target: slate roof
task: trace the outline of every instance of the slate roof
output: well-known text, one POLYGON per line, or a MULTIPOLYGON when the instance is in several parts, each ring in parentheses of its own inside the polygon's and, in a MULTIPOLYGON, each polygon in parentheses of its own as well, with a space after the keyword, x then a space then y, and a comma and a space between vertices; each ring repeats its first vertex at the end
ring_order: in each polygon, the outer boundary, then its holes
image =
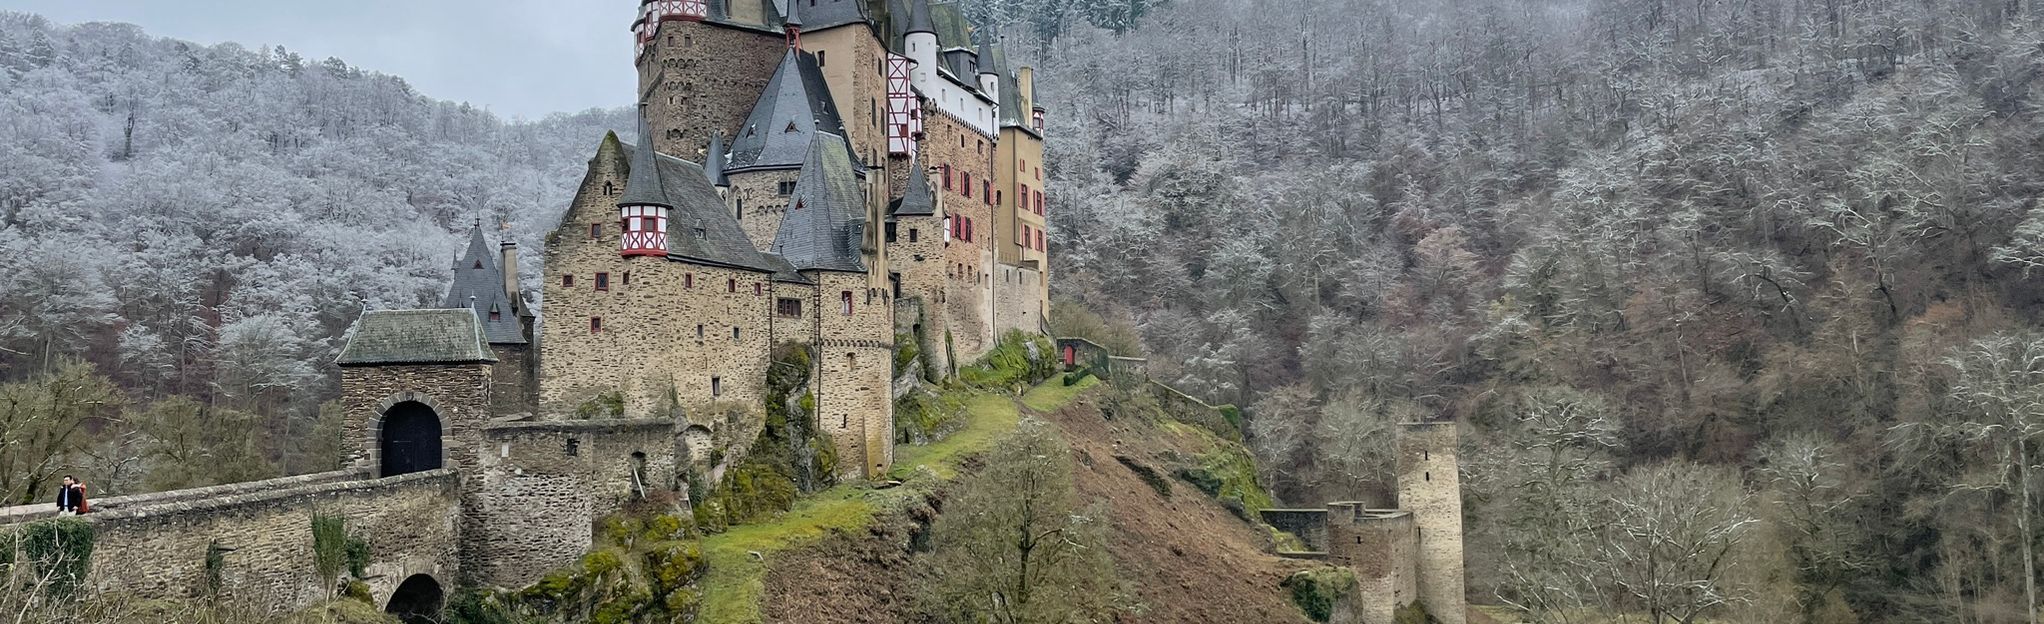
MULTIPOLYGON (((706 20, 712 23, 749 29, 779 32, 781 25, 781 8, 775 0, 708 0, 709 14, 706 20), (731 6, 734 2, 755 6, 758 13, 766 23, 758 24, 740 21, 732 17, 731 6)), ((653 0, 642 0, 642 3, 653 0)))
POLYGON ((860 242, 866 224, 861 207, 863 200, 854 172, 856 167, 844 142, 834 135, 824 135, 812 143, 771 250, 799 270, 823 270, 861 272, 865 270, 860 242))
POLYGON ((801 164, 813 137, 820 133, 828 133, 844 143, 845 129, 827 84, 812 54, 791 49, 786 54, 731 144, 730 159, 724 166, 724 173, 759 168, 792 168, 801 164))
POLYGON ((970 50, 973 45, 970 35, 970 24, 958 4, 951 2, 926 3, 929 9, 928 18, 934 33, 938 35, 939 49, 961 48, 970 50))
POLYGON ((918 158, 910 162, 910 176, 903 196, 891 203, 889 215, 902 216, 923 216, 935 214, 935 199, 929 183, 926 169, 918 158))
POLYGON ((440 305, 444 308, 471 308, 482 324, 487 341, 493 344, 526 344, 521 317, 524 312, 521 306, 504 291, 503 273, 486 243, 479 221, 473 229, 464 255, 456 260, 452 268, 452 280, 448 291, 440 305), (498 312, 497 320, 490 321, 490 312, 498 312))
POLYGON ((667 207, 673 206, 659 175, 659 167, 649 166, 658 159, 650 137, 652 136, 645 112, 646 106, 643 99, 640 104, 638 130, 639 141, 632 153, 630 165, 634 172, 642 171, 648 175, 629 175, 625 189, 618 201, 618 205, 651 205, 667 207))
POLYGON ((782 0, 790 5, 789 15, 799 15, 802 32, 812 32, 854 23, 866 23, 871 20, 865 0, 782 0))
MULTIPOLYGON (((775 268, 750 242, 737 221, 727 210, 722 197, 711 184, 702 166, 670 155, 655 153, 656 174, 666 198, 671 201, 668 222, 667 245, 670 258, 771 273, 775 268)), ((627 187, 631 184, 638 166, 628 170, 627 187)))
POLYGON ((812 285, 816 282, 806 277, 801 275, 795 267, 785 259, 780 256, 770 253, 762 253, 761 256, 771 264, 775 265, 775 272, 772 277, 773 281, 812 285))
POLYGON ((354 333, 335 362, 343 366, 359 365, 494 362, 495 358, 483 341, 482 327, 474 313, 464 308, 368 311, 357 320, 354 333))
POLYGON ((909 0, 907 21, 902 30, 903 34, 915 32, 928 32, 934 34, 938 33, 931 14, 931 10, 928 0, 909 0))
POLYGON ((724 138, 721 131, 714 133, 705 156, 704 172, 706 177, 714 186, 723 187, 729 187, 728 177, 724 173, 724 163, 729 154, 724 147, 724 138))

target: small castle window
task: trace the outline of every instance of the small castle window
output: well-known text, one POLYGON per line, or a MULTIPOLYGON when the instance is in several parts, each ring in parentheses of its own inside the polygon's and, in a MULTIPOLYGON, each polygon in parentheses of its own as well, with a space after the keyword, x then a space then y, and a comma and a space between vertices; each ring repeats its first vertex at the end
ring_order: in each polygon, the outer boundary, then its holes
POLYGON ((488 319, 491 321, 501 321, 501 313, 499 309, 493 306, 488 315, 488 319))
POLYGON ((479 259, 474 262, 473 269, 483 269, 480 259, 479 259))
POLYGON ((784 129, 784 133, 793 133, 797 131, 797 128, 792 119, 784 129))
POLYGON ((734 342, 742 340, 742 328, 737 326, 733 326, 732 331, 732 335, 734 342))
POLYGON ((711 389, 713 397, 721 395, 721 377, 712 376, 711 379, 711 389))
POLYGON ((753 288, 755 296, 759 296, 763 295, 763 285, 758 282, 753 283, 753 288))
POLYGON ((590 238, 595 239, 601 237, 602 233, 601 223, 592 223, 590 226, 590 238))
POLYGON ((919 233, 918 229, 910 227, 908 237, 909 242, 917 242, 919 237, 919 233))
POLYGON ((782 196, 791 195, 795 187, 795 182, 791 180, 778 182, 777 190, 778 194, 782 196))
POLYGON ((694 228, 693 231, 694 237, 699 240, 703 240, 706 239, 706 228, 694 228))
POLYGON ((562 287, 574 287, 574 276, 571 274, 561 275, 561 283, 562 287))
MULTIPOLYGON (((827 53, 823 50, 817 50, 817 63, 819 67, 827 66, 827 53)), ((814 0, 811 0, 811 6, 815 5, 814 0)))
POLYGON ((735 279, 727 279, 727 292, 733 293, 737 292, 735 279))
POLYGON ((590 333, 598 333, 602 331, 602 317, 591 316, 589 321, 590 333))
POLYGON ((615 184, 610 181, 605 181, 603 189, 604 187, 603 193, 606 195, 615 195, 615 184))
POLYGON ((668 139, 675 140, 682 138, 683 134, 682 130, 678 129, 669 129, 666 134, 668 139))
POLYGON ((694 277, 692 273, 689 273, 684 275, 684 289, 692 289, 693 287, 694 277))
POLYGON ((848 428, 849 424, 849 418, 848 414, 841 414, 841 429, 848 428))
POLYGON ((621 283, 624 285, 630 285, 631 281, 631 274, 628 272, 623 272, 621 278, 621 283))
POLYGON ((848 316, 853 314, 853 293, 849 290, 841 292, 841 314, 848 316))
POLYGON ((564 454, 568 456, 575 456, 579 455, 579 439, 573 438, 568 438, 565 443, 564 454))
POLYGON ((795 298, 778 298, 776 301, 776 312, 779 316, 791 318, 799 318, 802 314, 802 300, 795 298))
POLYGON ((735 201, 734 218, 738 220, 742 220, 744 216, 743 202, 742 198, 735 201))
POLYGON ((701 340, 704 336, 704 325, 698 324, 695 329, 696 339, 701 340))
POLYGON ((886 242, 892 243, 897 241, 898 230, 897 223, 890 222, 885 224, 884 229, 886 242))
POLYGON ((598 291, 609 291, 609 277, 607 272, 599 272, 595 274, 594 285, 594 289, 598 291))

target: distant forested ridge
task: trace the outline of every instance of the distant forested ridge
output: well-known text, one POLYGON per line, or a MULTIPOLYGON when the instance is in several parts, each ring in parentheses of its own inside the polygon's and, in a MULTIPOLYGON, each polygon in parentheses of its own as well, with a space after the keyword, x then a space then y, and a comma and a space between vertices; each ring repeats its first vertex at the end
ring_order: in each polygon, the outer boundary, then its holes
POLYGON ((92 434, 0 454, 0 483, 9 498, 19 498, 50 477, 53 455, 91 469, 103 493, 142 487, 132 480, 160 465, 231 463, 247 468, 155 478, 161 487, 321 467, 296 449, 335 390, 331 361, 360 310, 437 305, 465 232, 480 219, 493 240, 505 234, 524 244, 528 279, 537 275, 539 239, 564 209, 588 153, 607 129, 631 127, 626 109, 595 110, 513 125, 477 107, 427 98, 398 78, 353 68, 338 59, 308 60, 282 47, 254 50, 231 44, 204 46, 148 36, 133 25, 96 23, 60 27, 33 15, 0 12, 0 381, 13 381, 0 400, 0 431, 27 441, 31 419, 81 419, 92 434), (62 404, 61 371, 81 362, 121 391, 70 409, 20 407, 62 404), (194 443, 181 434, 245 420, 259 439, 194 443), (82 437, 99 446, 86 460, 67 455, 82 437), (233 461, 212 454, 215 446, 249 449, 233 461), (174 396, 192 404, 159 404, 174 396))
POLYGON ((2036 2, 1747 0, 1181 1, 1142 9, 1127 32, 1054 27, 1080 12, 1067 0, 974 1, 974 11, 1004 23, 1011 56, 1036 62, 1049 120, 1053 288, 1066 304, 1053 314, 1060 328, 1147 349, 1155 373, 1215 401, 1248 405, 1252 437, 1276 492, 1296 506, 1357 497, 1382 501, 1389 422, 1450 417, 1464 422, 1473 600, 1517 605, 1540 621, 1576 621, 1600 610, 1684 621, 2022 621, 2035 533, 2034 441, 2044 424, 2044 206, 2044 22, 2036 2))

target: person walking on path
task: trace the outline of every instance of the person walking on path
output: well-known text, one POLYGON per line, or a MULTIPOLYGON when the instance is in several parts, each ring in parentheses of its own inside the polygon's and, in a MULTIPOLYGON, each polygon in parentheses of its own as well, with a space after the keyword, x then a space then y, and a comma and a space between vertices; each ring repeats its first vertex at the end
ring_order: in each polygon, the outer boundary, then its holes
POLYGON ((68 516, 87 513, 89 509, 86 499, 86 492, 84 484, 70 475, 64 475, 58 494, 57 503, 60 516, 68 516))

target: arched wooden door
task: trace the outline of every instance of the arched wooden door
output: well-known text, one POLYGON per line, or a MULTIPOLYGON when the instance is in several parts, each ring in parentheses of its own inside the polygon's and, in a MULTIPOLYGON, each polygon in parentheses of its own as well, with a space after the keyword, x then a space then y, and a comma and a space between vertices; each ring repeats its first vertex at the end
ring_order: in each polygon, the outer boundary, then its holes
POLYGON ((443 467, 440 419, 433 409, 419 402, 408 401, 396 404, 385 413, 379 433, 379 446, 381 458, 381 476, 392 476, 437 469, 443 467))

